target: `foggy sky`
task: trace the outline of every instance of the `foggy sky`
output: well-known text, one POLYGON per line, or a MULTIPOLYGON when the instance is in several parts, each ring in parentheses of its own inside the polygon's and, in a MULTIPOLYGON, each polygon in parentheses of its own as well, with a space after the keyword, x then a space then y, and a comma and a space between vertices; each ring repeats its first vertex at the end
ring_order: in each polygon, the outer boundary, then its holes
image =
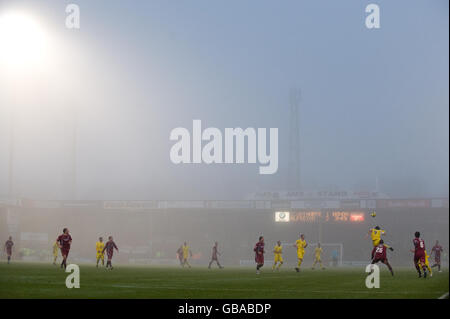
POLYGON ((66 185, 71 165, 74 122, 77 128, 77 195, 79 199, 240 199, 253 191, 286 189, 289 133, 289 88, 298 86, 302 91, 300 115, 301 167, 303 188, 312 190, 327 189, 374 190, 376 177, 381 191, 395 197, 448 196, 449 156, 448 1, 377 1, 381 9, 381 30, 367 30, 364 23, 366 1, 225 1, 107 1, 75 1, 81 9, 81 30, 65 29, 65 3, 1 0, 0 11, 19 6, 28 10, 44 24, 58 44, 52 53, 59 57, 48 73, 27 75, 13 83, 0 69, 0 196, 7 194, 10 111, 12 106, 15 113, 15 195, 34 198, 67 199, 66 185), (277 127, 279 131, 279 169, 276 175, 258 175, 258 164, 174 165, 169 158, 169 151, 174 143, 169 140, 170 131, 178 126, 192 130, 193 119, 200 119, 205 128, 209 126, 223 130, 227 127, 277 127))

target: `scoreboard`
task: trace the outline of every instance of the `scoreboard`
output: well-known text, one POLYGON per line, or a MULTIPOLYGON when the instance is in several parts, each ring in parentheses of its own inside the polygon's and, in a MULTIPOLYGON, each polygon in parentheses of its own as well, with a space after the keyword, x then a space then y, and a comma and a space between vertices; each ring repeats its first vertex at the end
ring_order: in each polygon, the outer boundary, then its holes
POLYGON ((365 218, 366 212, 362 211, 331 210, 330 210, 314 210, 310 211, 279 211, 275 212, 275 222, 290 222, 313 223, 325 222, 355 223, 364 222, 365 218))

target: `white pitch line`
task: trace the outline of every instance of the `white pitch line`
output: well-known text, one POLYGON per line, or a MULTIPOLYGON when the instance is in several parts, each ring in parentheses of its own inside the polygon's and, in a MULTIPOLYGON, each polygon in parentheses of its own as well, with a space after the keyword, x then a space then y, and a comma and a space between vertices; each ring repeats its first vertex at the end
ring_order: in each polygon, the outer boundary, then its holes
POLYGON ((441 296, 437 299, 448 299, 449 295, 449 292, 444 293, 442 296, 441 296))
MULTIPOLYGON (((159 290, 157 289, 180 290, 203 290, 208 291, 206 290, 213 291, 238 291, 245 292, 243 291, 252 292, 257 292, 261 291, 260 289, 242 288, 218 288, 196 287, 172 286, 143 286, 121 285, 112 285, 112 287, 117 288, 123 288, 146 289, 154 289, 159 290)), ((346 291, 333 291, 336 292, 346 293, 367 294, 402 294, 404 295, 413 294, 416 292, 398 292, 376 291, 346 291)), ((274 291, 281 292, 288 292, 292 293, 301 292, 306 292, 302 290, 290 289, 278 289, 274 291)), ((318 291, 315 290, 307 292, 316 293, 329 293, 331 290, 322 291, 318 291)), ((108 286, 107 284, 102 286, 108 286)))
MULTIPOLYGON (((183 290, 218 291, 229 291, 252 292, 260 292, 260 289, 244 288, 225 288, 203 287, 196 287, 174 286, 149 286, 127 285, 115 284, 117 285, 93 284, 85 284, 82 286, 103 287, 123 288, 130 289, 138 289, 175 290, 183 290)), ((306 291, 309 293, 337 293, 335 292, 342 293, 365 294, 381 294, 406 295, 413 294, 416 292, 401 292, 379 291, 375 291, 371 289, 366 291, 330 290, 318 290, 306 291)), ((270 291, 293 293, 304 292, 304 290, 290 289, 266 289, 270 291)), ((449 293, 448 292, 437 299, 445 299, 448 297, 449 293)), ((58 283, 48 283, 54 285, 61 285, 58 283)), ((428 293, 429 295, 434 294, 432 293, 428 293)))

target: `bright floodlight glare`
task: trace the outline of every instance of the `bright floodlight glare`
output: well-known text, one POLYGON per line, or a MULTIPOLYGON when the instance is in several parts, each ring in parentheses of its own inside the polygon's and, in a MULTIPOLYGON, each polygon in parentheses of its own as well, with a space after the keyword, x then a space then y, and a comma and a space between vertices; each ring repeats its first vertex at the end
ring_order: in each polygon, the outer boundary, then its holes
POLYGON ((45 51, 47 44, 46 34, 40 24, 31 16, 21 12, 8 12, 0 13, 0 62, 1 66, 12 70, 25 69, 37 66, 43 62, 45 55, 45 51))

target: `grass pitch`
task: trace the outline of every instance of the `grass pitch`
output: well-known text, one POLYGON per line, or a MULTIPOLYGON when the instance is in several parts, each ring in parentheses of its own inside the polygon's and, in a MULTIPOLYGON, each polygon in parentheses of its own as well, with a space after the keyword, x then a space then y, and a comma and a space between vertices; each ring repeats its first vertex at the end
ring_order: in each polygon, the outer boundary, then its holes
POLYGON ((3 262, 0 265, 0 298, 205 298, 262 298, 381 298, 385 299, 398 298, 437 298, 449 291, 449 278, 447 268, 441 273, 435 272, 432 278, 419 279, 414 267, 394 269, 396 275, 392 277, 384 265, 380 265, 380 289, 366 289, 365 284, 366 273, 364 268, 352 268, 317 270, 305 268, 299 273, 288 267, 272 273, 270 266, 266 265, 260 275, 256 275, 254 268, 242 267, 229 267, 222 269, 193 268, 142 266, 116 265, 112 271, 85 264, 80 264, 80 288, 67 289, 65 285, 66 278, 69 274, 53 264, 21 262, 16 261, 9 265, 3 262))

